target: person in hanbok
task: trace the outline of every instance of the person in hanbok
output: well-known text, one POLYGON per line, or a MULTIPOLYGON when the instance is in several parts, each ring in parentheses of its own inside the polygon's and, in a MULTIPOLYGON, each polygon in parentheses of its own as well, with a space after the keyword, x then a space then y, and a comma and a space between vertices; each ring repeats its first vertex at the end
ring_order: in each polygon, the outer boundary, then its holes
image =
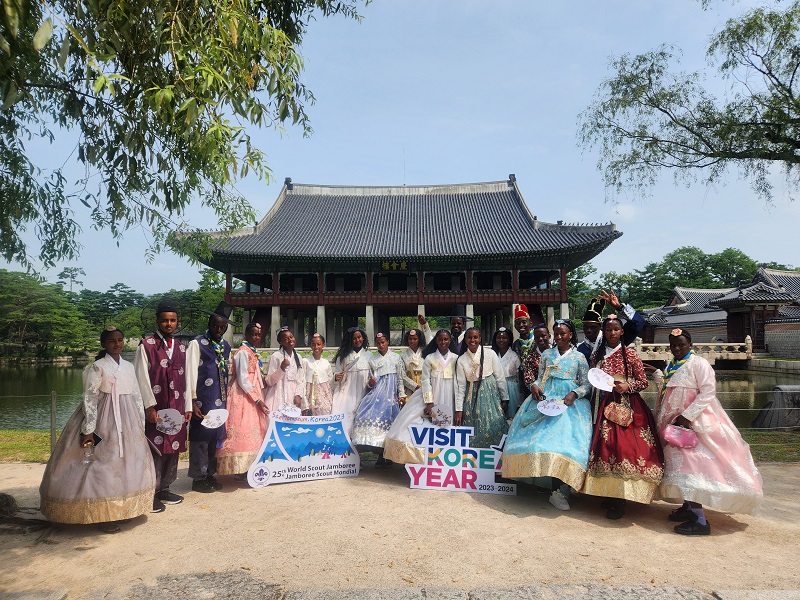
POLYGON ((519 374, 521 363, 517 354, 511 348, 513 337, 511 331, 505 327, 500 327, 493 335, 491 344, 492 350, 497 354, 504 371, 509 400, 507 404, 503 405, 503 409, 508 419, 513 419, 521 403, 521 393, 519 379, 519 374))
POLYGON ((450 351, 451 335, 449 329, 438 330, 433 339, 422 351, 423 360, 421 385, 410 397, 387 433, 384 451, 385 459, 398 463, 424 464, 426 459, 426 448, 413 445, 409 426, 430 424, 436 427, 449 427, 453 425, 454 413, 456 355, 450 351))
POLYGON ((473 427, 473 436, 470 443, 471 447, 486 448, 499 444, 509 427, 503 412, 502 403, 508 401, 508 391, 505 381, 505 374, 497 354, 489 348, 482 348, 480 331, 474 327, 468 329, 465 333, 464 341, 466 349, 459 357, 456 368, 455 425, 473 427))
POLYGON ((332 406, 333 400, 331 386, 333 379, 333 370, 330 361, 322 357, 322 353, 325 347, 325 339, 320 333, 314 333, 311 339, 312 357, 305 357, 305 366, 306 386, 305 403, 303 407, 303 414, 317 416, 328 415, 332 414, 332 406))
POLYGON ((597 420, 594 429, 587 472, 582 493, 605 497, 603 504, 607 511, 605 516, 610 519, 619 519, 625 514, 626 500, 647 504, 651 502, 663 476, 663 453, 657 434, 653 414, 639 394, 648 384, 644 368, 635 350, 622 345, 623 325, 615 314, 607 315, 602 325, 603 338, 592 357, 592 364, 614 378, 614 384, 611 392, 594 391, 596 395, 603 394, 595 413, 597 420))
POLYGON ((269 410, 265 401, 264 365, 257 348, 261 346, 262 338, 262 329, 260 323, 252 322, 246 326, 244 334, 245 339, 241 344, 233 359, 234 368, 229 381, 227 410, 229 414, 226 424, 227 434, 222 446, 217 452, 217 474, 222 475, 235 475, 237 480, 245 481, 249 467, 253 463, 267 433, 269 410))
POLYGON ((532 343, 528 346, 524 347, 523 352, 520 356, 522 377, 521 384, 527 395, 531 390, 533 385, 538 378, 539 372, 539 366, 543 352, 551 347, 551 336, 546 324, 542 323, 535 326, 532 332, 532 343))
POLYGON ((125 344, 124 333, 110 325, 100 335, 102 350, 83 373, 83 399, 65 426, 47 464, 40 487, 41 511, 46 519, 57 523, 76 524, 100 524, 100 529, 108 534, 121 531, 118 522, 144 515, 152 509, 156 481, 153 461, 144 431, 144 410, 133 365, 120 357, 125 344))
POLYGON ((332 414, 344 414, 343 427, 347 435, 351 435, 356 408, 368 389, 367 383, 370 375, 369 360, 373 357, 369 349, 366 334, 363 330, 355 326, 346 331, 335 357, 334 380, 337 384, 334 390, 332 414))
POLYGON ((569 499, 571 492, 582 488, 587 467, 592 431, 591 410, 589 400, 585 398, 590 388, 587 377, 588 365, 584 357, 572 343, 576 336, 573 324, 566 320, 556 320, 552 333, 557 346, 543 352, 538 378, 532 387, 532 395, 525 401, 511 425, 504 448, 502 462, 502 477, 532 482, 533 478, 549 477, 551 486, 550 504, 561 510, 569 510, 569 499), (537 410, 537 403, 544 398, 562 403, 567 407, 560 415, 548 416, 537 410))
POLYGON ((281 348, 272 354, 268 362, 266 379, 267 389, 265 401, 271 417, 288 416, 301 413, 306 391, 306 379, 301 358, 295 350, 296 341, 294 335, 286 326, 277 331, 276 340, 281 348))
POLYGON ((179 318, 176 305, 165 297, 156 306, 156 330, 154 334, 144 336, 136 350, 134 366, 145 412, 145 433, 150 445, 156 476, 156 489, 153 501, 152 513, 164 512, 166 505, 180 504, 185 498, 170 491, 170 485, 177 480, 179 455, 187 449, 187 426, 193 412, 191 397, 186 388, 186 345, 174 336, 179 323, 179 318), (169 409, 176 411, 183 419, 172 414, 172 419, 159 417, 159 410, 165 415, 169 409))
POLYGON ((660 498, 673 502, 683 501, 682 506, 668 515, 669 520, 680 523, 674 527, 674 532, 685 535, 708 535, 712 532, 703 510, 704 506, 720 511, 748 514, 753 514, 763 499, 762 479, 753 461, 749 447, 716 398, 716 381, 713 369, 706 359, 693 353, 691 334, 687 330, 673 329, 669 337, 670 349, 673 356, 663 376, 657 370, 656 377, 660 390, 656 411, 656 418, 659 435, 664 442, 664 475, 659 488, 660 498), (667 443, 664 431, 671 425, 690 429, 696 437, 696 445, 692 447, 681 447, 667 443))
POLYGON ((356 411, 351 441, 357 450, 378 453, 376 467, 388 466, 391 462, 383 457, 386 435, 398 414, 400 397, 405 401, 405 390, 403 384, 403 363, 398 354, 389 351, 389 341, 383 333, 377 333, 375 340, 377 353, 369 359, 370 375, 368 379, 369 391, 360 402, 356 411))
POLYGON ((406 346, 400 356, 403 363, 403 381, 407 399, 421 386, 422 368, 424 359, 422 353, 425 344, 423 343, 424 335, 421 329, 411 329, 404 335, 403 345, 406 346))
POLYGON ((209 312, 207 330, 189 343, 186 355, 186 389, 192 395, 193 411, 189 432, 189 477, 193 479, 192 490, 201 493, 212 493, 224 488, 215 476, 217 469, 217 450, 221 448, 227 434, 227 427, 225 423, 217 427, 207 427, 204 422, 212 410, 227 409, 228 382, 231 370, 230 345, 223 337, 228 328, 233 308, 229 303, 221 300, 213 312, 209 312))

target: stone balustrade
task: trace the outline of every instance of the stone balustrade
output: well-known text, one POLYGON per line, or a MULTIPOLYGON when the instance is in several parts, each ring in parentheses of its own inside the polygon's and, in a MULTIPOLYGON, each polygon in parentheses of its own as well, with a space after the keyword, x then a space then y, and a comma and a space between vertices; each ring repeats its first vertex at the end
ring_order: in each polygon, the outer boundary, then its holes
MULTIPOLYGON (((710 342, 694 343, 693 348, 697 354, 704 357, 713 364, 716 359, 731 360, 746 360, 753 357, 753 346, 751 337, 747 336, 744 342, 737 343, 733 342, 710 342)), ((643 360, 659 360, 668 361, 673 358, 668 343, 645 343, 638 337, 633 345, 639 356, 643 360)))

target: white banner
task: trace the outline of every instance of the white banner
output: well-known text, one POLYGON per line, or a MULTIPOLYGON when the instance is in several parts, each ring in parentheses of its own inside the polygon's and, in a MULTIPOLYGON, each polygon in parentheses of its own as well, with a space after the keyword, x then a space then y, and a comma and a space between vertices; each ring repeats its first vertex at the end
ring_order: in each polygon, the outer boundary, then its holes
POLYGON ((473 434, 473 427, 438 427, 430 425, 410 425, 409 429, 414 446, 426 448, 426 462, 420 465, 406 464, 406 470, 410 477, 410 488, 421 489, 511 495, 516 495, 516 483, 496 483, 495 473, 501 472, 501 458, 505 435, 499 445, 488 448, 470 448, 467 441, 473 434))
POLYGON ((248 483, 255 488, 264 487, 273 484, 319 479, 358 476, 360 469, 360 458, 343 428, 343 413, 326 416, 282 416, 271 419, 268 431, 257 458, 248 471, 248 483))

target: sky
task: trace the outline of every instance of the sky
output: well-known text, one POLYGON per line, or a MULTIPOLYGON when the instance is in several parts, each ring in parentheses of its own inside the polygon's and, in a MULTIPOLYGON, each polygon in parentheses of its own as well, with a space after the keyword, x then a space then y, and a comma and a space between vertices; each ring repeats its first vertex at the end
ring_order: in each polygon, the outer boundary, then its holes
MULTIPOLYGON (((595 154, 578 146, 578 115, 592 102, 602 81, 611 75, 608 58, 626 53, 642 53, 666 42, 682 49, 681 70, 709 69, 708 84, 724 94, 724 85, 715 80, 704 53, 710 34, 754 3, 720 1, 703 11, 699 0, 660 2, 580 0, 548 3, 523 0, 377 0, 361 9, 361 23, 339 17, 312 21, 301 50, 306 66, 304 81, 318 99, 308 110, 315 134, 305 139, 298 127, 281 132, 251 129, 255 141, 266 153, 275 178, 269 184, 249 178, 236 184, 262 217, 275 201, 286 176, 298 183, 342 185, 431 185, 505 180, 512 172, 530 209, 540 220, 588 223, 613 222, 624 235, 591 262, 600 273, 638 270, 680 246, 694 245, 711 254, 734 246, 758 261, 800 265, 796 233, 800 206, 788 196, 781 174, 775 174, 775 201, 767 207, 734 170, 715 187, 674 185, 668 172, 647 196, 627 195, 609 203, 595 154)), ((145 294, 196 287, 199 268, 168 252, 148 262, 145 255, 148 240, 140 228, 128 231, 118 247, 107 232, 92 231, 79 204, 76 211, 84 223, 82 258, 42 273, 53 282, 63 266, 80 266, 87 273, 82 282, 88 289, 105 290, 119 281, 145 294)), ((63 163, 73 147, 62 140, 42 151, 55 164, 63 163)), ((214 215, 198 206, 191 211, 190 220, 197 227, 215 229, 214 215)), ((457 227, 456 214, 442 216, 442 230, 457 227)))

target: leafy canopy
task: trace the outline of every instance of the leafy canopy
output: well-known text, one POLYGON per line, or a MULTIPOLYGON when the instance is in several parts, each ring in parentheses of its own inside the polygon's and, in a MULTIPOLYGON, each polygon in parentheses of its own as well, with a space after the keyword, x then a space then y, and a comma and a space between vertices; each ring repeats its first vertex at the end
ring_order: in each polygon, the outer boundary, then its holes
POLYGON ((643 189, 653 185, 663 169, 672 170, 675 177, 690 182, 698 178, 709 183, 719 180, 728 167, 735 167, 749 180, 755 192, 766 201, 772 201, 772 187, 767 176, 772 165, 782 166, 791 190, 798 187, 797 167, 800 157, 800 0, 779 8, 758 8, 729 21, 710 40, 707 57, 721 78, 730 84, 726 99, 717 98, 704 85, 704 74, 699 72, 672 72, 672 64, 678 62, 677 49, 668 45, 636 56, 626 54, 611 61, 613 76, 600 85, 597 98, 580 117, 580 140, 582 145, 599 149, 598 166, 610 191, 617 194, 626 188, 643 189))
POLYGON ((3 0, 0 18, 0 256, 28 267, 37 259, 46 267, 79 255, 78 226, 72 207, 76 200, 91 209, 92 226, 109 230, 116 239, 133 226, 141 225, 149 235, 151 253, 168 246, 189 256, 201 250, 205 237, 192 232, 187 219, 190 202, 197 200, 215 211, 221 229, 231 230, 253 222, 256 215, 248 202, 235 191, 234 182, 251 172, 264 179, 271 177, 263 152, 254 145, 246 126, 281 128, 286 122, 300 126, 306 134, 312 133, 305 108, 315 100, 301 80, 303 62, 298 50, 311 18, 338 14, 357 19, 356 0, 48 0, 3 0), (72 153, 86 170, 76 182, 67 180, 63 167, 48 170, 39 165, 29 146, 32 140, 54 140, 68 129, 77 133, 78 142, 72 153), (36 250, 28 248, 22 236, 31 227, 41 246, 36 250))

